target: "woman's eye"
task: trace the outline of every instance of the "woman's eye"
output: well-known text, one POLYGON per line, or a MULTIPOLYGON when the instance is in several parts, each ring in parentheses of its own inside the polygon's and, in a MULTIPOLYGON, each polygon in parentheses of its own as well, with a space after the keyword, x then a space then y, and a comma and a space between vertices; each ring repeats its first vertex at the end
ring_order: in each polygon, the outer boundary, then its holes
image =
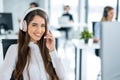
POLYGON ((37 26, 37 24, 33 23, 32 26, 37 26))
POLYGON ((41 27, 45 27, 45 24, 42 24, 41 27))

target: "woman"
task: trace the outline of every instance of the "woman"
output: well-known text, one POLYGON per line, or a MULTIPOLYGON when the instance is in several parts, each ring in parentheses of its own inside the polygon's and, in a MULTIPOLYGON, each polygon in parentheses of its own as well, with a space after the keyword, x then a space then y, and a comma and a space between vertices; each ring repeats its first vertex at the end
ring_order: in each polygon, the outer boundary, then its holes
POLYGON ((46 12, 42 9, 37 7, 33 8, 32 8, 26 11, 24 16, 23 17, 22 21, 21 19, 21 24, 19 32, 19 35, 18 44, 13 44, 15 45, 10 46, 7 52, 5 59, 1 68, 0 69, 0 79, 3 80, 10 80, 11 75, 14 70, 14 79, 17 80, 65 80, 65 74, 64 67, 63 67, 61 59, 60 59, 55 50, 55 40, 51 32, 49 30, 48 32, 47 19, 48 21, 46 12))
MULTIPOLYGON (((101 35, 100 30, 102 28, 100 28, 102 24, 100 23, 103 22, 108 21, 112 21, 112 20, 114 16, 114 8, 110 6, 106 6, 104 9, 103 14, 103 16, 100 22, 97 22, 95 25, 95 36, 94 34, 95 38, 94 36, 94 42, 96 43, 100 42, 100 33, 101 35)), ((100 50, 99 49, 95 49, 95 52, 96 56, 100 57, 100 50)), ((101 70, 100 73, 98 75, 97 80, 101 80, 101 70)))
POLYGON ((70 19, 68 20, 73 22, 74 20, 72 14, 70 14, 69 10, 70 12, 70 6, 68 5, 67 4, 64 8, 65 13, 62 14, 62 16, 66 16, 70 19))
POLYGON ((29 8, 38 7, 39 7, 38 3, 34 2, 32 2, 29 4, 29 8))
MULTIPOLYGON (((100 42, 100 32, 101 22, 110 21, 112 21, 114 14, 114 8, 110 6, 106 6, 104 9, 102 18, 100 22, 96 22, 95 24, 94 31, 95 29, 94 33, 95 31, 94 36, 94 40, 93 38, 94 43, 96 43, 100 42)), ((96 49, 95 52, 96 56, 100 56, 99 53, 99 49, 96 49)))
POLYGON ((100 30, 101 22, 108 21, 112 21, 114 14, 114 8, 110 6, 106 6, 104 9, 103 14, 103 16, 100 22, 97 22, 95 25, 95 35, 94 42, 97 42, 95 43, 99 42, 100 38, 100 30))

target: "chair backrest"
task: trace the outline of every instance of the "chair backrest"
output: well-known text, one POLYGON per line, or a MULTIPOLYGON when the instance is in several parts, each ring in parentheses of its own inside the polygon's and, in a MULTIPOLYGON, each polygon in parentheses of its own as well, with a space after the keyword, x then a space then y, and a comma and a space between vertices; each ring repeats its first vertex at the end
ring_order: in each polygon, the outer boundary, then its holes
POLYGON ((17 43, 17 39, 2 39, 2 43, 3 51, 3 58, 4 60, 7 50, 11 44, 16 44, 17 43))
MULTIPOLYGON (((11 44, 16 44, 17 43, 17 39, 2 39, 2 43, 3 51, 3 58, 4 60, 7 50, 11 44)), ((13 72, 10 80, 14 80, 13 74, 13 72)))
POLYGON ((95 23, 97 22, 92 22, 92 26, 93 36, 95 36, 95 23))

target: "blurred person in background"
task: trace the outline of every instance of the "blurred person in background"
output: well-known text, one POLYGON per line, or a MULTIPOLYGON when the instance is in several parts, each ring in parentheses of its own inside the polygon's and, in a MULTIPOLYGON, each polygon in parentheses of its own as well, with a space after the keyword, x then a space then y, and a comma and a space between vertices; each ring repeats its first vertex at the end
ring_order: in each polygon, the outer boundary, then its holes
MULTIPOLYGON (((39 7, 38 3, 34 2, 32 2, 29 4, 29 8, 38 7, 39 7)), ((18 19, 18 23, 20 23, 21 19, 19 17, 18 19)))
MULTIPOLYGON (((94 43, 98 43, 100 40, 100 35, 101 33, 100 32, 101 22, 110 21, 112 21, 114 16, 114 8, 110 6, 106 6, 105 8, 104 6, 103 15, 100 22, 96 22, 94 28, 95 32, 94 33, 94 37, 93 41, 94 43)), ((99 49, 96 49, 95 52, 96 56, 100 56, 99 53, 99 49)))
MULTIPOLYGON (((100 33, 101 35, 100 30, 101 28, 100 27, 102 26, 101 22, 110 21, 112 21, 114 16, 114 8, 110 6, 105 6, 103 11, 103 15, 100 22, 96 22, 94 28, 94 37, 93 42, 96 43, 100 42, 100 33)), ((95 49, 95 55, 99 57, 100 57, 100 50, 99 49, 95 49)), ((101 80, 101 71, 98 73, 97 80, 101 80)))
POLYGON ((39 7, 38 3, 34 2, 32 2, 29 4, 29 8, 38 7, 39 7))
POLYGON ((110 6, 106 6, 104 9, 103 14, 103 16, 100 22, 96 22, 95 27, 95 31, 94 42, 97 42, 95 43, 99 42, 100 38, 100 32, 101 22, 108 21, 112 21, 114 16, 114 8, 110 6))
POLYGON ((61 15, 63 16, 67 16, 69 19, 69 21, 74 21, 72 14, 68 11, 70 11, 70 7, 71 6, 67 5, 64 7, 64 11, 66 11, 61 15))

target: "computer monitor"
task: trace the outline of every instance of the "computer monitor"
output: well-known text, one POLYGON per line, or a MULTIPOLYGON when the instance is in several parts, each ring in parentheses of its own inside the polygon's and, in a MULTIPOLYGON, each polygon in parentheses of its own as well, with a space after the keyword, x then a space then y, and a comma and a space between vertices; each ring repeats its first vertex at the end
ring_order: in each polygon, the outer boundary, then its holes
POLYGON ((106 22, 102 23, 101 32, 101 56, 102 66, 101 64, 102 70, 101 70, 102 72, 102 79, 100 80, 120 80, 120 61, 119 63, 120 59, 120 22, 114 21, 116 22, 112 21, 114 22, 106 22))
POLYGON ((6 31, 11 30, 13 30, 13 24, 12 17, 12 13, 0 13, 0 30, 3 29, 6 31))
POLYGON ((58 24, 61 25, 65 25, 69 23, 70 21, 69 22, 69 17, 67 16, 62 16, 58 18, 58 24))

